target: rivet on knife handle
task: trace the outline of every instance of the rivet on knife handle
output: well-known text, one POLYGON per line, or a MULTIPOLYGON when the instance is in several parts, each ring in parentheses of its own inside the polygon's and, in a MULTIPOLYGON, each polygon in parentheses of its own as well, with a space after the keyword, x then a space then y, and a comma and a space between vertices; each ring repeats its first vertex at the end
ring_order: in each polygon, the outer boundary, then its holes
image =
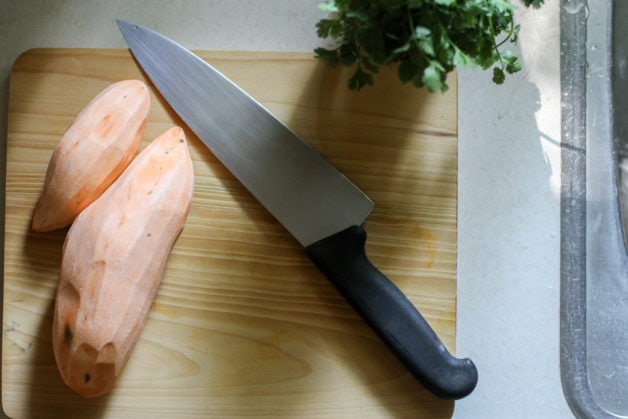
POLYGON ((420 313, 399 289, 369 261, 365 253, 366 232, 360 227, 354 226, 306 247, 306 252, 318 268, 334 285, 354 308, 377 333, 390 349, 416 378, 429 390, 437 396, 447 399, 459 399, 471 393, 477 384, 478 374, 475 366, 470 359, 460 359, 452 356, 420 313))

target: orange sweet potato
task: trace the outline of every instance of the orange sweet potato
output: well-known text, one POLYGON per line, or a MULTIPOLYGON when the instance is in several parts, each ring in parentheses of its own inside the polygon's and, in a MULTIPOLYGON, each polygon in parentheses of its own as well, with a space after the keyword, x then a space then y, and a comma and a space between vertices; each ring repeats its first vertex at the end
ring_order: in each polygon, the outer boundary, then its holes
POLYGON ((78 115, 62 137, 50 160, 44 183, 44 189, 33 214, 32 227, 34 231, 48 231, 64 227, 70 224, 80 212, 103 193, 128 165, 138 150, 150 108, 150 95, 146 85, 138 80, 123 80, 109 86, 92 99, 78 115))
POLYGON ((127 361, 138 339, 160 284, 170 252, 185 223, 191 202, 194 185, 193 167, 184 133, 180 127, 174 127, 165 132, 147 146, 132 162, 117 180, 95 201, 80 213, 70 228, 63 246, 62 261, 53 320, 53 349, 60 374, 67 385, 85 397, 93 397, 109 392, 127 361))

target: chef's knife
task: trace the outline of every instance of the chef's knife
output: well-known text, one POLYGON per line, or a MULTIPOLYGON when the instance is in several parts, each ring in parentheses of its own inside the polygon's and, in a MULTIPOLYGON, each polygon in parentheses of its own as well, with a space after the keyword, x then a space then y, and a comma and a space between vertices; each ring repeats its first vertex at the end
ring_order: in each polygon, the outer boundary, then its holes
POLYGON ((458 399, 470 394, 477 382, 477 370, 471 360, 457 358, 451 355, 425 320, 403 293, 369 261, 365 253, 366 234, 361 225, 374 207, 372 201, 343 175, 245 92, 199 57, 173 41, 149 29, 119 20, 118 25, 136 60, 166 100, 189 127, 236 177, 283 225, 304 246, 308 256, 418 380, 437 396, 448 399, 458 399))

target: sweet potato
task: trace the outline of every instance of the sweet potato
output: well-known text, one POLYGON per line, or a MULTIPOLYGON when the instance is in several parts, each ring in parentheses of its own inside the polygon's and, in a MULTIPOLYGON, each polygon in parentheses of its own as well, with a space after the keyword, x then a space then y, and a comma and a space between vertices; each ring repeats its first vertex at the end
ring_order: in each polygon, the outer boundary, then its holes
POLYGON ((132 162, 117 180, 95 201, 80 213, 70 228, 63 246, 61 269, 56 298, 53 323, 53 349, 60 374, 67 385, 85 397, 93 397, 109 392, 127 361, 138 339, 161 281, 169 254, 186 221, 194 188, 193 167, 184 133, 180 127, 174 127, 165 132, 147 146, 132 162))
POLYGON ((150 95, 146 85, 138 80, 124 80, 110 85, 91 100, 88 104, 77 116, 72 124, 64 134, 50 159, 44 183, 44 188, 33 214, 32 227, 34 231, 48 231, 64 227, 70 224, 80 212, 103 193, 128 165, 138 150, 150 108, 150 95))

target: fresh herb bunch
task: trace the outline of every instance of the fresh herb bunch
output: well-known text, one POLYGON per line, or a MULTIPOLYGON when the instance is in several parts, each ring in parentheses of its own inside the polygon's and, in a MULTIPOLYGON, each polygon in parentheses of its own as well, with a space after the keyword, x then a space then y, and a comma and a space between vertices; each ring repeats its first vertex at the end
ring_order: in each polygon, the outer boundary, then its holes
MULTIPOLYGON (((338 45, 331 49, 321 47, 315 49, 316 57, 332 66, 343 65, 357 67, 348 84, 350 89, 357 90, 374 83, 373 76, 382 65, 398 64, 398 76, 403 83, 409 82, 418 87, 426 87, 430 92, 447 91, 446 76, 455 68, 465 68, 480 67, 485 70, 493 67, 493 81, 498 84, 503 83, 507 73, 511 74, 521 70, 521 65, 517 56, 509 50, 500 48, 507 42, 516 43, 520 29, 513 21, 513 4, 508 0, 327 0, 320 8, 331 13, 328 18, 320 20, 316 25, 318 37, 338 40, 338 45)), ((520 0, 527 7, 540 7, 545 0, 520 0)))

